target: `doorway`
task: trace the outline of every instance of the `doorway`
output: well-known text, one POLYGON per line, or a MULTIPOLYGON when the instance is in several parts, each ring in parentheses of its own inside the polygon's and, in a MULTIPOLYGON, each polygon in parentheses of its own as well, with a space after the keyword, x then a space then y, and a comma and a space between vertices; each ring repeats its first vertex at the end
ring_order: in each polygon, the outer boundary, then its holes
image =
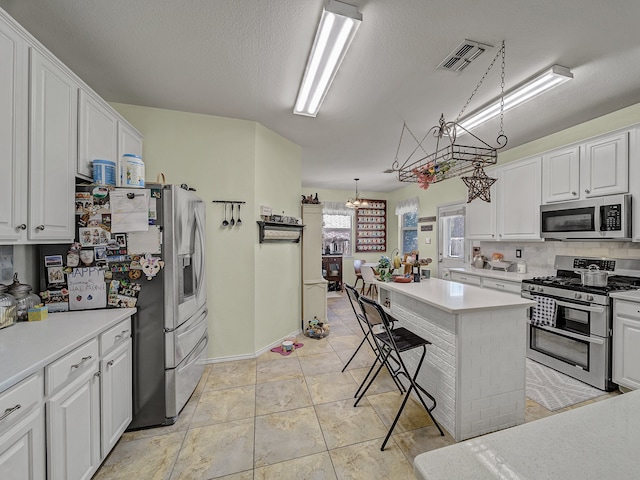
POLYGON ((464 203, 451 203, 437 206, 438 226, 438 257, 440 276, 442 278, 448 278, 448 272, 450 268, 464 267, 465 261, 467 257, 468 244, 465 240, 465 219, 466 207, 464 203))

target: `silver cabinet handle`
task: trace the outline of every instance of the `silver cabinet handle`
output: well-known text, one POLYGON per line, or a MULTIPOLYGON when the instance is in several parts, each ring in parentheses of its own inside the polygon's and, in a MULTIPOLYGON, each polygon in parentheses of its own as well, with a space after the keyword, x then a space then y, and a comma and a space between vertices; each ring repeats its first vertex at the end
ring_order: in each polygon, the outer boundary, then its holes
POLYGON ((588 194, 590 193, 590 190, 589 189, 585 189, 585 193, 588 194))
POLYGON ((503 288, 505 288, 504 284, 500 284, 496 283, 495 285, 498 287, 503 288))
POLYGON ((115 338, 117 340, 121 339, 126 336, 129 332, 129 330, 123 330, 120 334, 116 335, 115 338))
POLYGON ((576 196, 577 194, 578 193, 574 191, 572 192, 571 193, 572 196, 576 196))
POLYGON ((2 421, 3 420, 14 412, 21 408, 21 406, 20 404, 16 404, 14 407, 6 408, 2 416, 0 416, 0 421, 2 421))
POLYGON ((86 357, 83 357, 79 363, 72 365, 71 366, 72 369, 78 368, 85 362, 91 359, 93 357, 90 355, 86 357))
POLYGON ((16 228, 16 230, 26 230, 27 226, 27 225, 23 223, 23 224, 18 225, 16 228))
POLYGON ((45 226, 44 225, 40 225, 36 227, 36 229, 41 231, 45 230, 45 226))
POLYGON ((110 360, 107 364, 107 366, 113 366, 115 361, 114 360, 110 360))
POLYGON ((98 371, 94 373, 94 377, 99 377, 101 376, 101 372, 99 371, 98 371))

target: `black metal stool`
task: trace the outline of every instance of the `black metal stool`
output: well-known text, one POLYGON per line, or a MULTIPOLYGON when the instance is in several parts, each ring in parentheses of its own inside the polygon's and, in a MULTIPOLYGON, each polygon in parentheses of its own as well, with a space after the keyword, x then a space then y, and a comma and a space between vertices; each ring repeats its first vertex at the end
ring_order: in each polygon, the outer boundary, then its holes
POLYGON ((409 398, 411 393, 414 389, 418 398, 442 436, 445 435, 431 413, 436 407, 436 399, 415 381, 417 377, 426 354, 426 346, 432 343, 403 327, 395 327, 381 306, 376 302, 368 298, 361 296, 358 301, 362 309, 362 313, 368 325, 373 338, 377 344, 381 357, 381 364, 376 372, 358 398, 354 405, 355 407, 368 389, 384 364, 388 364, 388 359, 393 359, 399 367, 391 374, 395 377, 402 375, 411 383, 405 393, 405 397, 381 447, 383 451, 409 398), (413 377, 409 372, 400 354, 418 348, 422 348, 422 352, 413 377), (380 333, 374 333, 373 326, 382 325, 384 330, 380 333), (426 395, 433 404, 431 408, 427 406, 422 394, 426 395))
MULTIPOLYGON (((345 365, 342 370, 343 373, 365 343, 368 342, 376 357, 369 371, 360 385, 354 396, 358 397, 361 390, 367 382, 378 361, 381 361, 381 356, 378 348, 375 342, 372 338, 372 331, 368 326, 367 322, 362 313, 357 311, 361 309, 358 302, 359 295, 355 287, 345 283, 344 287, 358 323, 363 332, 364 336, 357 348, 345 365)), ((394 368, 389 365, 386 366, 401 394, 406 391, 394 373, 394 368)))

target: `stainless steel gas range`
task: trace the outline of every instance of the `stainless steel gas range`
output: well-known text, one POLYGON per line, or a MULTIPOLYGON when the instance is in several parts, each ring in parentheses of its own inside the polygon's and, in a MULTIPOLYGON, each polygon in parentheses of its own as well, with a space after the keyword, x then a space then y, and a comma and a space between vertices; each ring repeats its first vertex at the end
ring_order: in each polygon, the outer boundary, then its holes
POLYGON ((521 293, 523 297, 539 301, 538 308, 553 306, 553 314, 547 315, 554 318, 549 322, 539 322, 534 308, 530 309, 527 333, 527 357, 600 389, 609 391, 617 387, 612 381, 612 303, 609 293, 626 290, 640 289, 640 259, 626 259, 562 256, 556 256, 554 265, 556 276, 533 278, 522 282, 521 293), (608 276, 605 287, 584 286, 579 272, 591 266, 596 265, 600 271, 606 271, 608 276))

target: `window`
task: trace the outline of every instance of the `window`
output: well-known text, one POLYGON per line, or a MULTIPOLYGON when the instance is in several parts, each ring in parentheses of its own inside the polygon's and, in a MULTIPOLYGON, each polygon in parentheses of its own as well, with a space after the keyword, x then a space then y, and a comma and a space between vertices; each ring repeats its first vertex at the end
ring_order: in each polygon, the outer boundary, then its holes
POLYGON ((323 253, 328 254, 333 253, 345 256, 350 256, 352 251, 352 215, 332 214, 323 214, 323 253))
POLYGON ((465 214, 466 208, 464 204, 451 204, 438 207, 438 245, 439 261, 442 267, 449 268, 463 266, 467 255, 468 242, 465 241, 465 214))
POLYGON ((418 232, 417 228, 418 222, 418 215, 417 211, 402 214, 401 223, 402 253, 405 254, 418 250, 418 232))

